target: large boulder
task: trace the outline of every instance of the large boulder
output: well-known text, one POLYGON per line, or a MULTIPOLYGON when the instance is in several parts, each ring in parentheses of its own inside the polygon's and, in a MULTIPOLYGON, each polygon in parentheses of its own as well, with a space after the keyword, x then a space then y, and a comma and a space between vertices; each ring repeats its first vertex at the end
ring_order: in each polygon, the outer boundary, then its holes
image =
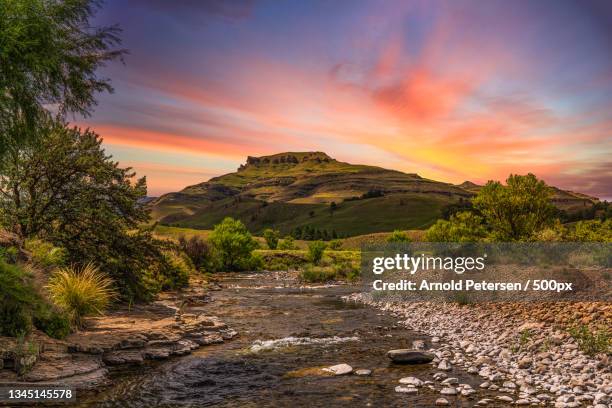
POLYGON ((435 355, 431 353, 419 350, 407 349, 395 349, 387 352, 387 356, 395 363, 404 364, 425 364, 430 362, 434 359, 435 355))

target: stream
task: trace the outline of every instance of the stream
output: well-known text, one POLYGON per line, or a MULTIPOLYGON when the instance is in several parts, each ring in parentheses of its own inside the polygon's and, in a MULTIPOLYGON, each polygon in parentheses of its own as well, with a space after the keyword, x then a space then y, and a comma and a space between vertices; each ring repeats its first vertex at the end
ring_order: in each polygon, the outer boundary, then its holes
MULTIPOLYGON (((415 396, 394 392, 400 378, 410 376, 430 381, 437 370, 432 365, 393 365, 386 355, 388 349, 411 348, 413 340, 422 339, 431 348, 430 340, 396 324, 396 319, 369 307, 341 301, 341 296, 359 289, 347 285, 302 287, 278 273, 257 274, 224 274, 219 278, 223 289, 211 292, 211 302, 189 310, 218 316, 240 334, 231 341, 201 348, 190 355, 115 375, 114 385, 98 393, 79 399, 78 407, 199 407, 208 406, 231 407, 287 406, 300 407, 372 406, 377 407, 431 407, 441 395, 423 386, 415 396), (314 374, 316 367, 347 363, 355 369, 372 369, 371 376, 344 375, 340 376, 322 376, 314 374)), ((478 392, 476 400, 450 397, 451 406, 461 407, 473 406, 478 399, 485 396, 477 387, 483 380, 455 369, 447 374, 473 386, 478 392)))

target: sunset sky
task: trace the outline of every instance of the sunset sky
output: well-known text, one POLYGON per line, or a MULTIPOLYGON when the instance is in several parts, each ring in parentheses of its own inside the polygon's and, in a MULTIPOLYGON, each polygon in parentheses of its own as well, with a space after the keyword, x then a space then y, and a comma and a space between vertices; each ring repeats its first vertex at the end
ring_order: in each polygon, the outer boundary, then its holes
POLYGON ((109 154, 147 176, 150 196, 173 191, 234 170, 250 155, 255 156, 285 151, 323 151, 340 160, 392 168, 447 182, 502 180, 510 173, 532 172, 554 185, 604 198, 612 198, 612 1, 475 1, 223 1, 107 0, 95 19, 96 24, 118 23, 123 29, 123 46, 129 50, 125 65, 113 62, 100 73, 111 78, 116 93, 99 97, 99 103, 92 117, 74 120, 80 125, 90 126, 103 136, 109 154))

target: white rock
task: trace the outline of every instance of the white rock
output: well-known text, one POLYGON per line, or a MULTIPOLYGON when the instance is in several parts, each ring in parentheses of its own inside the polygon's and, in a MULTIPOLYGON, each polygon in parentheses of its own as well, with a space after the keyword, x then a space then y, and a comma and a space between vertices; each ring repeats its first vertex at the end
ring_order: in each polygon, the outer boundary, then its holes
POLYGON ((446 388, 441 388, 443 389, 439 392, 443 395, 455 395, 457 394, 457 390, 455 388, 451 387, 444 387, 446 388))
POLYGON ((450 371, 452 367, 449 361, 447 360, 442 360, 438 365, 438 369, 446 371, 450 371))
POLYGON ((408 385, 412 385, 415 387, 420 387, 423 385, 423 381, 415 377, 404 377, 399 380, 399 383, 402 384, 408 385))
POLYGON ((396 386, 395 388, 395 392, 402 393, 414 394, 418 393, 418 389, 412 386, 396 386))
POLYGON ((438 406, 445 406, 449 405, 449 401, 447 399, 443 398, 439 398, 435 401, 435 405, 438 406))
POLYGON ((368 369, 358 369, 355 371, 355 375, 362 376, 368 376, 372 374, 372 370, 368 369))
POLYGON ((333 373, 331 374, 338 375, 342 375, 349 374, 351 373, 353 369, 350 365, 342 363, 337 365, 332 366, 325 368, 323 368, 323 371, 333 373))

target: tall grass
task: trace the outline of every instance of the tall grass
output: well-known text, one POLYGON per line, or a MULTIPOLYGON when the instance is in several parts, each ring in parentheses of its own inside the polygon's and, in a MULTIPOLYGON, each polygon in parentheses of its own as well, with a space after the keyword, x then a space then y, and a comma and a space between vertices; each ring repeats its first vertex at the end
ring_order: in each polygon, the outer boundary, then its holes
POLYGON ((61 268, 52 275, 47 286, 52 300, 55 304, 61 308, 70 316, 71 322, 76 328, 82 328, 84 323, 84 317, 92 315, 101 315, 116 296, 116 292, 113 288, 113 280, 100 271, 97 267, 90 263, 81 268, 71 267, 61 268))

